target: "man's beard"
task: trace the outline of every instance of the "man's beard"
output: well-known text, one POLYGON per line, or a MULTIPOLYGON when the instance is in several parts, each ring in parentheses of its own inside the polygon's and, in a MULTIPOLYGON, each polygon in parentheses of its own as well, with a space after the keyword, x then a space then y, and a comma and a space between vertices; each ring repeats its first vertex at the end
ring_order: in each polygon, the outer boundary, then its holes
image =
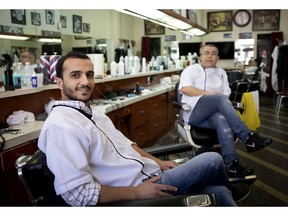
MULTIPOLYGON (((90 94, 88 98, 85 100, 81 99, 83 98, 78 98, 75 93, 77 90, 77 88, 76 88, 74 92, 72 89, 71 89, 67 87, 63 84, 63 94, 70 100, 74 100, 81 101, 85 103, 89 101, 92 95, 90 94)), ((91 90, 91 88, 87 86, 83 86, 85 87, 78 87, 79 88, 89 88, 87 89, 91 90)))

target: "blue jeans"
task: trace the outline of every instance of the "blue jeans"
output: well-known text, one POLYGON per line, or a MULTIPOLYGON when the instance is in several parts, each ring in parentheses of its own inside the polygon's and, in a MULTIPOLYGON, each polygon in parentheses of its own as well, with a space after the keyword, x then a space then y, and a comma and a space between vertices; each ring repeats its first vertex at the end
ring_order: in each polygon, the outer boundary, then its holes
POLYGON ((173 195, 193 194, 206 193, 211 193, 215 194, 217 205, 222 206, 237 206, 233 199, 231 192, 227 187, 229 184, 229 182, 222 156, 215 152, 207 152, 199 155, 193 158, 185 163, 178 166, 172 169, 163 172, 160 179, 156 183, 172 185, 179 189, 173 195))
POLYGON ((221 153, 223 157, 224 161, 227 166, 231 164, 232 161, 238 159, 236 153, 236 148, 235 143, 234 134, 243 141, 245 141, 250 131, 249 129, 239 117, 234 108, 231 102, 227 96, 220 94, 218 95, 205 95, 201 97, 198 101, 191 114, 188 123, 191 125, 203 128, 209 128, 216 129, 219 142, 221 149, 221 153))

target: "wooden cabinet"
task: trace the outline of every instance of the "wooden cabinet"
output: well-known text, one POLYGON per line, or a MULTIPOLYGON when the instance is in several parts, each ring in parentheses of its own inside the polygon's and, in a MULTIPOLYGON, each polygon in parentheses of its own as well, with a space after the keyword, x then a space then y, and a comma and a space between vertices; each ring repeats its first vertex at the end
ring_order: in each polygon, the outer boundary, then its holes
POLYGON ((37 144, 37 140, 33 140, 28 142, 2 152, 1 152, 0 156, 1 164, 1 176, 0 174, 1 182, 1 187, 0 192, 1 190, 0 206, 24 206, 31 205, 29 201, 27 193, 19 179, 15 165, 16 160, 21 156, 27 154, 32 154, 38 149, 37 144))
POLYGON ((109 113, 107 113, 107 115, 112 121, 117 129, 121 131, 123 134, 129 138, 131 137, 130 131, 131 133, 130 126, 130 122, 132 111, 132 105, 129 105, 109 113))
POLYGON ((174 108, 173 103, 175 99, 175 90, 172 90, 167 92, 167 127, 169 128, 175 125, 176 116, 177 112, 177 110, 178 109, 174 108))
POLYGON ((140 147, 144 147, 148 142, 154 138, 166 128, 167 116, 166 118, 167 109, 167 105, 166 94, 162 94, 157 96, 141 101, 132 105, 131 133, 131 139, 136 142, 140 147))

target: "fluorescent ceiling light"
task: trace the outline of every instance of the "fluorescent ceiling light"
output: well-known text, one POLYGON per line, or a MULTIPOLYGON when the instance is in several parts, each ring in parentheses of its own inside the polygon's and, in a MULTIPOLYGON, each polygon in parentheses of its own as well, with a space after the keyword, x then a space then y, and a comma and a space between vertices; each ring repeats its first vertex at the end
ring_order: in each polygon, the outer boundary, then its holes
POLYGON ((0 38, 3 39, 18 40, 26 40, 30 39, 30 37, 24 36, 9 35, 1 35, 0 33, 0 38))
POLYGON ((60 43, 63 41, 61 39, 51 38, 40 38, 39 37, 38 42, 47 42, 50 43, 48 42, 53 43, 60 43))
POLYGON ((128 14, 139 18, 153 22, 171 29, 187 31, 186 34, 189 34, 195 36, 200 36, 204 35, 209 32, 208 30, 196 24, 191 23, 191 22, 184 17, 182 17, 169 10, 145 9, 137 9, 133 10, 126 9, 122 10, 116 10, 122 13, 128 14))
POLYGON ((193 35, 200 36, 204 35, 207 33, 197 28, 192 28, 188 30, 185 31, 193 35))

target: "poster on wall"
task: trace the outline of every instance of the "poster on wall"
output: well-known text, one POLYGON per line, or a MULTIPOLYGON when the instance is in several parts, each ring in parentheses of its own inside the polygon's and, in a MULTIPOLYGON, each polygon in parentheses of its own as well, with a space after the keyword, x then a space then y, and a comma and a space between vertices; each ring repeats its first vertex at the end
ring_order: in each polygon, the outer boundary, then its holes
POLYGON ((280 10, 253 10, 252 29, 254 31, 264 31, 279 30, 280 12, 280 10))
POLYGON ((233 15, 232 11, 219 11, 217 12, 208 12, 207 14, 208 28, 210 32, 215 32, 228 31, 232 31, 232 23, 233 15))
POLYGON ((17 24, 26 25, 26 11, 21 9, 12 9, 11 12, 11 22, 17 24))
POLYGON ((41 24, 41 18, 40 13, 35 12, 31 12, 31 21, 32 25, 40 26, 41 24))
POLYGON ((144 20, 145 35, 154 35, 165 34, 165 27, 150 21, 146 20, 144 20))

